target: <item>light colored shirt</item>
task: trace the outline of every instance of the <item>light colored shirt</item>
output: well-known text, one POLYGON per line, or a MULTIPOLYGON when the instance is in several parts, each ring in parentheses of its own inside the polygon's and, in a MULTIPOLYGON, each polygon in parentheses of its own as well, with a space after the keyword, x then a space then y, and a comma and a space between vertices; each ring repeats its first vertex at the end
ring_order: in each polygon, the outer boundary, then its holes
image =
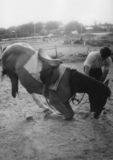
POLYGON ((103 60, 101 56, 99 51, 93 51, 89 53, 84 63, 84 67, 87 66, 90 68, 99 68, 104 67, 105 70, 109 70, 109 69, 111 65, 111 59, 109 56, 107 59, 103 60))

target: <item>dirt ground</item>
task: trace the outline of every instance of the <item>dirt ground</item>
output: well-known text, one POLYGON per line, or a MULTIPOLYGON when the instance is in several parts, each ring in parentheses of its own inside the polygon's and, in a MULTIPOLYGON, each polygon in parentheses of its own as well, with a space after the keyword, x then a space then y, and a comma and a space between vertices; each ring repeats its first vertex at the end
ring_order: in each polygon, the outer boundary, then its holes
MULTIPOLYGON (((19 84, 19 94, 16 99, 11 97, 11 88, 9 79, 5 77, 4 81, 0 81, 0 160, 113 160, 113 107, 113 94, 106 104, 107 113, 105 115, 101 115, 100 119, 96 120, 92 118, 89 114, 89 106, 87 94, 79 105, 71 105, 75 113, 74 120, 69 122, 64 120, 59 116, 54 115, 44 118, 44 114, 41 109, 37 106, 33 100, 23 87, 19 84), (29 114, 34 118, 28 121, 27 122, 26 118, 29 114)), ((112 65, 109 75, 110 81, 109 86, 113 92, 113 67, 112 65)), ((78 70, 82 71, 82 65, 83 64, 79 63, 74 64, 78 70)), ((72 63, 70 67, 73 67, 72 63)), ((1 73, 1 66, 0 71, 1 73)))
MULTIPOLYGON (((113 160, 113 110, 112 106, 113 102, 113 97, 107 102, 106 106, 107 110, 107 114, 101 116, 99 120, 92 119, 89 113, 89 104, 87 100, 87 95, 83 100, 81 104, 72 106, 75 112, 74 120, 69 122, 68 121, 62 120, 62 118, 55 115, 44 119, 44 114, 41 109, 37 106, 25 89, 20 85, 19 91, 19 95, 15 100, 11 96, 11 91, 9 79, 5 77, 4 81, 0 81, 0 160, 113 160), (27 115, 33 115, 33 120, 29 121, 25 120, 27 115)), ((112 68, 109 75, 110 79, 110 86, 112 90, 112 79, 113 72, 112 68)), ((75 64, 80 71, 81 63, 75 64)))

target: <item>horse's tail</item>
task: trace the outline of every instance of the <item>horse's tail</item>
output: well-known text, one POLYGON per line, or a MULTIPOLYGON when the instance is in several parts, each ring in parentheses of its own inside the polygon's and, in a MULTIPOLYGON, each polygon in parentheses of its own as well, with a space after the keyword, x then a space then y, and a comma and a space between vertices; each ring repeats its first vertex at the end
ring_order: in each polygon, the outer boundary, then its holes
POLYGON ((18 75, 16 73, 14 67, 13 69, 8 66, 7 63, 2 61, 1 63, 2 63, 1 79, 2 81, 5 75, 9 77, 11 81, 12 91, 12 96, 15 97, 16 97, 16 95, 18 92, 18 75))
POLYGON ((15 98, 18 93, 18 76, 15 74, 9 76, 11 81, 12 89, 12 96, 15 98))

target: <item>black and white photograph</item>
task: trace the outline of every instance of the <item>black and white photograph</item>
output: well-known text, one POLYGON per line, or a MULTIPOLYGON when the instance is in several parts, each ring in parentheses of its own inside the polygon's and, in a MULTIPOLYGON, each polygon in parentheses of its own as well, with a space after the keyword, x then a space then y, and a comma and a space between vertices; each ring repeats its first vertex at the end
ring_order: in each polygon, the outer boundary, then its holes
POLYGON ((0 0, 0 160, 113 160, 113 1, 111 0, 0 0))

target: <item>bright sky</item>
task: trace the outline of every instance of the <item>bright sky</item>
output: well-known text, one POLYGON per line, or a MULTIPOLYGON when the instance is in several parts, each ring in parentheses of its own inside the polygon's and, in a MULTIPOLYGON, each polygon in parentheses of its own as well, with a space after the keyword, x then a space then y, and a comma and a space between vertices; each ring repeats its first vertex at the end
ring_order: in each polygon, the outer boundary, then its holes
POLYGON ((73 20, 79 21, 80 22, 86 25, 94 24, 94 22, 103 22, 101 23, 108 22, 113 23, 113 0, 0 0, 0 27, 4 27, 6 28, 11 26, 20 25, 25 23, 34 22, 39 22, 56 21, 60 21, 64 23, 67 23, 73 20))

